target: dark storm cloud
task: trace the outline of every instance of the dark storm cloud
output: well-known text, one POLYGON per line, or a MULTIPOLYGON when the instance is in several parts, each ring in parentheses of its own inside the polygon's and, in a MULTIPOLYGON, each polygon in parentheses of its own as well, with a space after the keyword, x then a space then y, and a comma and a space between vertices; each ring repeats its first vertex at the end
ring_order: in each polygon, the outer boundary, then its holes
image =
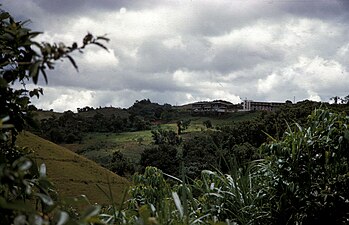
POLYGON ((219 51, 213 58, 211 64, 213 68, 217 71, 224 73, 241 70, 253 67, 261 63, 277 61, 278 62, 283 59, 283 53, 280 49, 275 49, 269 46, 264 46, 260 49, 250 48, 252 47, 245 46, 239 45, 241 46, 236 46, 228 47, 223 50, 219 51))
POLYGON ((289 13, 294 15, 311 18, 318 18, 322 19, 331 20, 343 21, 348 18, 349 14, 349 1, 345 0, 300 0, 302 1, 294 0, 290 0, 288 1, 271 1, 270 4, 273 4, 283 12, 289 13))
POLYGON ((137 55, 137 62, 136 69, 143 72, 173 72, 180 68, 186 68, 192 70, 197 70, 199 69, 204 70, 208 68, 208 65, 203 63, 207 57, 207 53, 210 49, 210 44, 205 40, 201 38, 184 37, 184 38, 178 41, 181 43, 175 43, 173 44, 169 42, 177 42, 172 39, 165 39, 161 41, 153 39, 144 40, 139 47, 137 55), (169 43, 167 47, 166 45, 167 41, 169 43))
MULTIPOLYGON (((168 73, 167 74, 159 73, 155 74, 135 71, 128 71, 127 73, 123 70, 115 69, 110 71, 103 69, 93 68, 93 66, 83 65, 85 66, 79 65, 82 67, 78 73, 68 62, 57 65, 55 71, 50 71, 49 73, 50 77, 49 84, 53 84, 59 86, 65 86, 71 88, 78 87, 82 87, 86 89, 102 91, 102 90, 119 91, 125 89, 139 92, 140 91, 170 92, 186 92, 195 91, 177 82, 172 79, 172 74, 168 73)), ((45 84, 42 80, 41 84, 45 84)))
POLYGON ((194 101, 214 99, 222 99, 239 102, 239 98, 244 99, 283 101, 294 97, 298 100, 309 98, 315 100, 328 100, 330 95, 346 95, 349 77, 348 69, 349 47, 349 28, 348 23, 349 1, 345 0, 224 0, 220 1, 196 0, 143 1, 115 0, 96 1, 92 0, 54 0, 4 0, 4 8, 12 11, 14 16, 33 20, 32 27, 45 32, 43 40, 69 42, 80 39, 88 30, 94 34, 107 34, 111 40, 107 45, 111 52, 107 53, 96 48, 87 48, 84 55, 74 56, 80 68, 79 74, 69 63, 58 63, 55 71, 50 72, 49 84, 42 105, 61 110, 71 107, 88 105, 97 106, 110 105, 128 107, 137 99, 147 98, 162 103, 181 104, 194 101))
POLYGON ((140 9, 154 5, 158 1, 151 0, 147 1, 139 0, 102 0, 98 1, 94 0, 53 0, 55 1, 47 0, 33 0, 34 4, 35 3, 44 10, 49 13, 60 15, 75 14, 84 15, 84 13, 92 11, 109 11, 118 10, 123 7, 130 8, 136 10, 140 9))

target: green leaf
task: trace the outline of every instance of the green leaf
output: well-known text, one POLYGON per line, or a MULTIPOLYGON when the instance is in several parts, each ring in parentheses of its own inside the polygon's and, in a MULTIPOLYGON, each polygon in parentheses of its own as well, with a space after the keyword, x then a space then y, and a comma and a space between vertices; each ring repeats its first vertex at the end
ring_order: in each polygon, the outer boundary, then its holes
POLYGON ((19 170, 23 170, 21 171, 27 170, 32 166, 32 162, 29 160, 22 160, 24 161, 19 161, 18 166, 19 170))
POLYGON ((39 197, 42 201, 43 203, 49 206, 51 206, 55 203, 54 202, 51 197, 45 194, 41 193, 35 193, 35 195, 39 197))
POLYGON ((78 71, 78 67, 74 60, 71 56, 67 55, 66 56, 70 61, 76 70, 78 71))
POLYGON ((32 37, 30 38, 33 38, 41 34, 43 34, 43 32, 31 32, 28 34, 32 37))
POLYGON ((39 173, 40 173, 40 177, 46 177, 46 166, 43 162, 40 166, 39 173))
POLYGON ((40 178, 42 179, 39 179, 39 183, 40 187, 41 187, 47 190, 47 189, 54 188, 53 184, 48 180, 44 178, 40 178))
POLYGON ((32 77, 34 84, 37 84, 38 80, 39 69, 40 65, 43 62, 40 60, 38 61, 37 61, 34 63, 32 63, 29 69, 30 73, 30 77, 32 77))
POLYGON ((67 212, 61 211, 58 213, 57 220, 57 225, 64 225, 69 219, 69 214, 67 212))
POLYGON ((37 96, 37 98, 39 98, 39 94, 38 89, 34 89, 34 90, 29 91, 29 95, 30 97, 37 96))
POLYGON ((7 12, 3 12, 1 13, 0 14, 0 20, 4 20, 10 17, 10 14, 7 12))
POLYGON ((89 41, 90 43, 93 37, 92 34, 88 33, 84 38, 83 40, 83 44, 85 45, 89 43, 89 41))
POLYGON ((98 42, 93 42, 91 43, 99 46, 109 52, 108 48, 106 47, 102 44, 98 42))
MULTIPOLYGON (((44 77, 46 85, 48 82, 47 76, 45 70, 43 66, 42 67, 41 65, 40 70, 44 77)), ((42 91, 42 89, 40 93, 43 94, 42 91)))
POLYGON ((99 40, 103 40, 107 42, 111 41, 110 40, 110 39, 103 36, 99 36, 95 39, 99 40))
POLYGON ((23 96, 25 97, 22 97, 18 99, 17 100, 17 104, 22 105, 20 106, 25 107, 29 104, 30 100, 29 97, 23 96))
POLYGON ((172 196, 174 200, 176 207, 180 214, 180 217, 183 218, 184 212, 183 213, 183 208, 179 197, 177 193, 176 192, 172 192, 172 196))

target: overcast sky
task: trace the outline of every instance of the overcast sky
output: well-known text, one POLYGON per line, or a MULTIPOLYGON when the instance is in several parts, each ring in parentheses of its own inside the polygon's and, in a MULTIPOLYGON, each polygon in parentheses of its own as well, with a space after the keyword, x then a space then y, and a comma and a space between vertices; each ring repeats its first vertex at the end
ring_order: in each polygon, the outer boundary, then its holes
POLYGON ((90 47, 81 55, 73 55, 79 67, 79 73, 68 62, 58 63, 55 71, 49 71, 49 84, 41 83, 45 93, 36 104, 40 108, 62 111, 88 105, 93 107, 104 106, 129 107, 137 100, 148 98, 153 102, 179 105, 196 101, 221 99, 237 103, 246 98, 258 101, 268 101, 305 100, 328 101, 331 96, 345 96, 349 94, 349 0, 232 0, 226 1, 210 0, 75 0, 4 0, 1 7, 7 10, 18 20, 31 19, 30 27, 34 30, 45 32, 39 40, 69 44, 81 40, 88 31, 96 35, 107 35, 111 40, 107 45, 109 52, 96 47, 90 47))

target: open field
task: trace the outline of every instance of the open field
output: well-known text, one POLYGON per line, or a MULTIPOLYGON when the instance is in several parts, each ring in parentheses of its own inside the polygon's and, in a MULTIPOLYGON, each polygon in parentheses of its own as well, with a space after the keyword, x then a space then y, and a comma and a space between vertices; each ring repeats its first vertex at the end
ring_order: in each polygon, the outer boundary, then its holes
POLYGON ((39 137, 28 132, 24 132, 18 136, 18 145, 27 147, 33 151, 32 155, 39 165, 44 162, 46 164, 48 177, 54 184, 59 194, 63 197, 76 197, 80 195, 86 195, 91 203, 107 204, 110 203, 108 198, 98 189, 97 184, 104 190, 108 190, 108 185, 111 186, 114 199, 116 203, 120 203, 124 191, 129 185, 129 181, 100 166, 94 162, 53 143, 39 137))
POLYGON ((140 155, 143 151, 145 146, 150 144, 152 140, 151 131, 147 130, 148 131, 144 131, 117 133, 88 133, 85 135, 81 144, 65 144, 61 145, 67 148, 85 156, 90 159, 97 161, 103 161, 102 157, 109 157, 114 151, 119 151, 132 161, 137 161, 140 159, 140 155))
POLYGON ((189 116, 184 119, 189 119, 193 122, 190 124, 200 125, 198 124, 202 125, 204 121, 209 120, 212 122, 213 126, 216 126, 229 125, 235 122, 240 122, 250 120, 258 116, 261 112, 257 111, 253 111, 249 112, 236 112, 223 115, 219 116, 189 116))

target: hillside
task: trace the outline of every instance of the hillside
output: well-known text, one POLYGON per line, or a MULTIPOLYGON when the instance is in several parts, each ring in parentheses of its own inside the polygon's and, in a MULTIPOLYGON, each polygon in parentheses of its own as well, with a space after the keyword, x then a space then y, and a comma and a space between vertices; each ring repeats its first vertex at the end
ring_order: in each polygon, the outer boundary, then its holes
POLYGON ((59 194, 63 197, 75 197, 83 194, 87 196, 91 203, 107 204, 110 203, 107 197, 98 189, 97 184, 101 186, 106 192, 108 189, 108 178, 110 184, 115 202, 120 203, 124 190, 128 187, 129 183, 125 178, 119 176, 100 166, 94 162, 76 154, 65 148, 48 141, 28 132, 24 132, 19 135, 17 144, 20 146, 25 146, 34 151, 33 155, 39 164, 45 162, 49 179, 53 182, 59 194))

